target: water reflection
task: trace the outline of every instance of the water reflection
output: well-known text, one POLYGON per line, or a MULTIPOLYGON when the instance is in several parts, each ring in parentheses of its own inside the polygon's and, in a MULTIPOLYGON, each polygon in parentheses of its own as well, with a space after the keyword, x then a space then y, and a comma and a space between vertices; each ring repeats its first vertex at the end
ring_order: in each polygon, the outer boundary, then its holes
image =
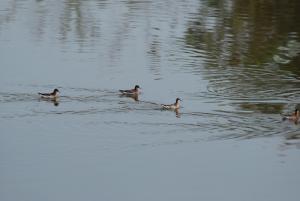
POLYGON ((51 103, 55 106, 59 106, 60 100, 59 102, 59 98, 51 99, 43 98, 41 98, 38 100, 51 103))
MULTIPOLYGON (((186 43, 202 51, 204 49, 207 54, 216 61, 215 65, 227 66, 225 65, 236 66, 254 65, 260 67, 267 63, 272 62, 273 55, 277 53, 278 47, 288 43, 291 40, 299 40, 299 26, 300 20, 298 11, 300 4, 298 0, 293 0, 288 3, 277 1, 242 1, 244 0, 228 1, 224 0, 217 3, 212 3, 208 1, 200 8, 197 20, 191 23, 186 33, 186 43), (213 18, 213 21, 207 19, 213 18)), ((291 66, 299 59, 299 55, 291 61, 291 66)), ((292 56, 296 57, 295 52, 292 56)))
POLYGON ((298 91, 299 87, 300 75, 299 67, 300 61, 300 37, 300 13, 296 10, 300 10, 300 1, 293 0, 288 3, 280 1, 244 1, 240 0, 230 1, 222 0, 224 1, 204 1, 203 6, 199 8, 198 14, 196 19, 190 22, 185 35, 186 48, 192 51, 204 61, 204 65, 198 65, 191 66, 191 72, 200 74, 206 78, 209 82, 207 95, 220 100, 229 99, 239 106, 241 110, 257 112, 269 114, 282 113, 287 103, 299 100, 300 96, 298 91))
POLYGON ((137 102, 139 101, 139 95, 137 94, 121 94, 120 97, 125 97, 130 98, 137 102))
POLYGON ((240 108, 242 110, 247 111, 251 111, 259 113, 268 114, 279 114, 283 111, 285 104, 281 103, 255 103, 243 102, 241 103, 236 103, 240 108))
POLYGON ((174 111, 177 118, 180 118, 181 116, 179 109, 175 109, 174 111))
POLYGON ((178 109, 166 109, 162 108, 159 110, 164 111, 174 112, 175 116, 178 118, 182 117, 181 116, 180 109, 176 108, 178 109))

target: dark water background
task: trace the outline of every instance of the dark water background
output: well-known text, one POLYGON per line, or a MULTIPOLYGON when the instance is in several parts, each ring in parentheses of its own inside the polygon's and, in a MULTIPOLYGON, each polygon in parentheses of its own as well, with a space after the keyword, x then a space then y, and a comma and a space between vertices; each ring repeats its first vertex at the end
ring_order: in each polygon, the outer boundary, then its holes
POLYGON ((5 0, 0 2, 0 200, 6 201, 23 200, 37 201, 42 200, 129 200, 259 200, 266 201, 299 200, 300 171, 300 125, 292 122, 282 122, 280 114, 293 112, 300 104, 300 0, 280 1, 241 0, 133 1, 67 0, 61 1, 39 0, 5 0), (118 89, 131 88, 138 83, 144 92, 136 100, 118 95, 118 89), (56 87, 62 92, 58 102, 40 100, 36 92, 52 91, 56 87), (159 103, 173 103, 177 97, 183 98, 182 107, 177 111, 161 111, 159 103))

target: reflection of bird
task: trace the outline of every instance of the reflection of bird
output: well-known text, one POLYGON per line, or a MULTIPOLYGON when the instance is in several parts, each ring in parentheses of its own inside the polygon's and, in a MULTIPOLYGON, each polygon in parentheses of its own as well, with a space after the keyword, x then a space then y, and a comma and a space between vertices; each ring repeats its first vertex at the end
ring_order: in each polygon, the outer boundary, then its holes
POLYGON ((283 120, 289 120, 297 122, 300 116, 300 111, 297 109, 295 109, 295 112, 291 115, 287 116, 283 116, 283 120))
POLYGON ((59 97, 59 90, 58 89, 54 89, 52 93, 38 93, 41 97, 42 98, 51 99, 55 99, 59 97))
POLYGON ((136 101, 139 101, 139 95, 137 94, 121 94, 120 97, 126 97, 131 98, 136 101))
POLYGON ((56 99, 52 100, 52 101, 54 105, 54 106, 58 106, 59 105, 59 101, 56 99))
POLYGON ((52 99, 48 98, 42 98, 39 100, 46 102, 53 103, 54 106, 59 106, 59 99, 57 98, 52 99))
POLYGON ((174 109, 172 110, 177 109, 181 106, 180 105, 179 101, 183 101, 179 98, 176 98, 176 102, 173 104, 168 104, 170 105, 163 104, 161 105, 163 109, 174 109))
POLYGON ((178 108, 174 110, 175 112, 176 117, 179 118, 181 117, 181 115, 178 108))
POLYGON ((140 85, 135 85, 134 89, 124 90, 119 90, 122 94, 127 95, 138 95, 140 92, 139 88, 140 89, 142 89, 138 86, 140 85))

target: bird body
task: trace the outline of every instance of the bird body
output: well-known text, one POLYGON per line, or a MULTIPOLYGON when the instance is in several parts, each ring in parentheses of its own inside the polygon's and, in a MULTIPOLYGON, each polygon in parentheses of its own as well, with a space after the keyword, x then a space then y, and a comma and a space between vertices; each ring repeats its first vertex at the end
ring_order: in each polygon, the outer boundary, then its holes
POLYGON ((140 92, 139 88, 140 89, 142 89, 138 86, 140 85, 134 85, 136 86, 132 89, 126 90, 119 90, 122 94, 127 95, 138 95, 140 92))
POLYGON ((180 98, 176 98, 176 100, 174 104, 163 104, 161 105, 163 109, 173 109, 171 110, 178 109, 180 106, 179 100, 180 101, 182 100, 180 98))
POLYGON ((283 121, 284 120, 296 121, 297 122, 299 120, 300 116, 300 111, 297 109, 295 109, 295 111, 292 115, 286 116, 283 117, 283 121))
POLYGON ((55 99, 59 97, 59 90, 58 89, 54 89, 53 92, 49 93, 38 93, 41 97, 42 98, 51 99, 55 99))

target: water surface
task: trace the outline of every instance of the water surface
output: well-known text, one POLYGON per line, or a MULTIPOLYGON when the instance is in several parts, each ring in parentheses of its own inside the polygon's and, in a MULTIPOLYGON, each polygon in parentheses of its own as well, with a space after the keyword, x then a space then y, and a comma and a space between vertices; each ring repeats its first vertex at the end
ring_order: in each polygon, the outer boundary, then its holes
POLYGON ((293 122, 282 122, 281 114, 290 113, 299 107, 300 93, 300 56, 300 3, 296 0, 287 1, 193 1, 120 1, 78 0, 52 1, 6 0, 0 2, 0 188, 0 196, 3 201, 22 200, 193 200, 300 200, 297 191, 300 184, 299 169, 300 125, 293 122), (121 96, 117 90, 131 88, 138 83, 142 88, 142 92, 137 99, 121 96), (48 101, 40 99, 36 92, 49 92, 58 87, 62 94, 58 101, 48 101), (160 104, 174 102, 177 96, 183 99, 182 106, 178 111, 161 111, 160 104))

